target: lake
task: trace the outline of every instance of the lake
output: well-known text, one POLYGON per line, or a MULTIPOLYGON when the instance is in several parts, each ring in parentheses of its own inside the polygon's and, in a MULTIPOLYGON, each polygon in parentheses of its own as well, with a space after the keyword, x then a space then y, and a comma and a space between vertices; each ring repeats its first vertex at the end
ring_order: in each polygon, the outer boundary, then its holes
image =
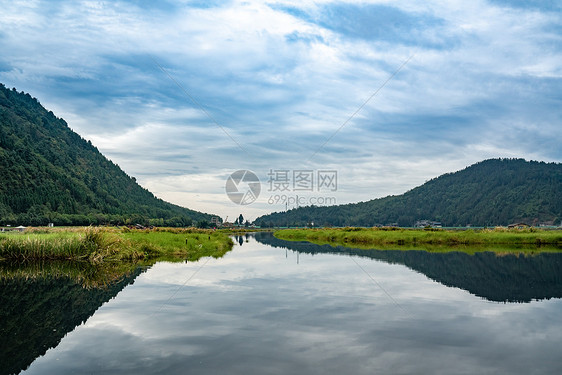
POLYGON ((158 263, 148 269, 140 269, 106 288, 85 288, 74 282, 51 277, 39 280, 2 280, 2 361, 0 373, 51 374, 479 374, 562 374, 562 253, 543 253, 527 256, 486 253, 471 255, 459 252, 431 253, 420 251, 358 250, 277 240, 267 232, 236 237, 235 248, 220 259, 206 258, 193 263, 158 263))

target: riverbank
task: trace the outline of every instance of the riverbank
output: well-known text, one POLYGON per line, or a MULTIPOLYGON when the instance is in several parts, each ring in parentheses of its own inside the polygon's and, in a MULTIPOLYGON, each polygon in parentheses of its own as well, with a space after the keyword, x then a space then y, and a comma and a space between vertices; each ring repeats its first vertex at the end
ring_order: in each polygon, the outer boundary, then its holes
POLYGON ((562 250, 562 230, 514 229, 501 228, 476 230, 454 230, 386 228, 331 228, 329 229, 286 229, 277 231, 273 234, 279 239, 295 241, 307 241, 319 244, 327 244, 351 247, 360 247, 377 246, 385 249, 392 248, 405 248, 418 249, 426 247, 438 248, 465 247, 471 246, 482 247, 506 247, 511 246, 526 247, 547 246, 551 248, 562 250))
POLYGON ((175 259, 193 261, 205 256, 220 257, 232 249, 233 245, 229 231, 219 231, 191 228, 161 228, 137 230, 124 227, 120 228, 90 227, 82 228, 31 228, 21 233, 17 232, 0 234, 0 260, 9 261, 32 261, 43 260, 86 261, 92 263, 98 263, 112 261, 168 260, 175 259))

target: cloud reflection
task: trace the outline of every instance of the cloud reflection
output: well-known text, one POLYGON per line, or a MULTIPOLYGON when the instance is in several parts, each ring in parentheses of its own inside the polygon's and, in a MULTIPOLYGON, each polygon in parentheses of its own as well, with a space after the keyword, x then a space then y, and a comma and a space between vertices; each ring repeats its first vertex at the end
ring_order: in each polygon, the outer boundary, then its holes
POLYGON ((298 265, 294 253, 281 248, 272 248, 251 239, 219 260, 212 260, 185 285, 185 281, 201 264, 158 264, 98 311, 89 321, 67 336, 60 345, 35 362, 26 373, 76 373, 86 369, 95 373, 134 374, 162 372, 173 374, 196 373, 266 374, 271 373, 341 374, 404 373, 557 373, 562 367, 555 359, 559 357, 562 332, 560 300, 515 304, 489 303, 462 290, 443 286, 403 266, 362 259, 357 259, 400 303, 402 310, 367 278, 351 260, 341 256, 300 254, 298 265), (178 287, 182 288, 169 300, 178 287))

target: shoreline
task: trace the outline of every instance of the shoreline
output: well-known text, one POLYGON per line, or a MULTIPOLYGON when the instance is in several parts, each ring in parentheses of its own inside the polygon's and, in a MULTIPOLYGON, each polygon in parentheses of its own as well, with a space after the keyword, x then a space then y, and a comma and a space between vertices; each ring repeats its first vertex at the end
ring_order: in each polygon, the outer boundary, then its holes
POLYGON ((382 249, 415 250, 429 249, 435 251, 449 251, 453 250, 474 252, 475 248, 481 251, 498 249, 522 252, 536 250, 538 246, 553 251, 562 251, 562 230, 518 229, 508 229, 502 228, 475 230, 471 229, 462 231, 456 230, 430 229, 376 228, 349 228, 311 229, 284 229, 276 231, 273 235, 278 239, 290 241, 307 241, 318 244, 326 244, 337 246, 366 248, 381 247, 382 249))

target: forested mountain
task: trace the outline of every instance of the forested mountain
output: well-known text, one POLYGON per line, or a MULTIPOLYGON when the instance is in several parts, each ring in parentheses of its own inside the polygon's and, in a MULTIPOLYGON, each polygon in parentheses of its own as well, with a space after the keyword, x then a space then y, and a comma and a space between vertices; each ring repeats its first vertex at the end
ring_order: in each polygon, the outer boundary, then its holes
POLYGON ((562 218, 562 164, 531 161, 520 159, 490 159, 475 164, 455 173, 449 173, 433 179, 399 196, 392 196, 359 203, 325 207, 302 207, 284 212, 275 213, 259 217, 255 220, 256 224, 263 226, 303 226, 313 222, 317 226, 370 226, 396 223, 401 226, 413 226, 416 221, 421 220, 439 221, 445 226, 463 226, 467 225, 482 226, 507 225, 514 222, 522 222, 533 225, 545 222, 553 222, 559 225, 562 218))
POLYGON ((118 224, 134 223, 176 226, 190 225, 192 221, 209 220, 211 216, 165 202, 137 184, 134 178, 127 175, 115 164, 102 155, 93 145, 71 130, 63 119, 57 117, 28 94, 11 90, 0 84, 0 225, 45 225, 51 222, 57 225, 118 224))

